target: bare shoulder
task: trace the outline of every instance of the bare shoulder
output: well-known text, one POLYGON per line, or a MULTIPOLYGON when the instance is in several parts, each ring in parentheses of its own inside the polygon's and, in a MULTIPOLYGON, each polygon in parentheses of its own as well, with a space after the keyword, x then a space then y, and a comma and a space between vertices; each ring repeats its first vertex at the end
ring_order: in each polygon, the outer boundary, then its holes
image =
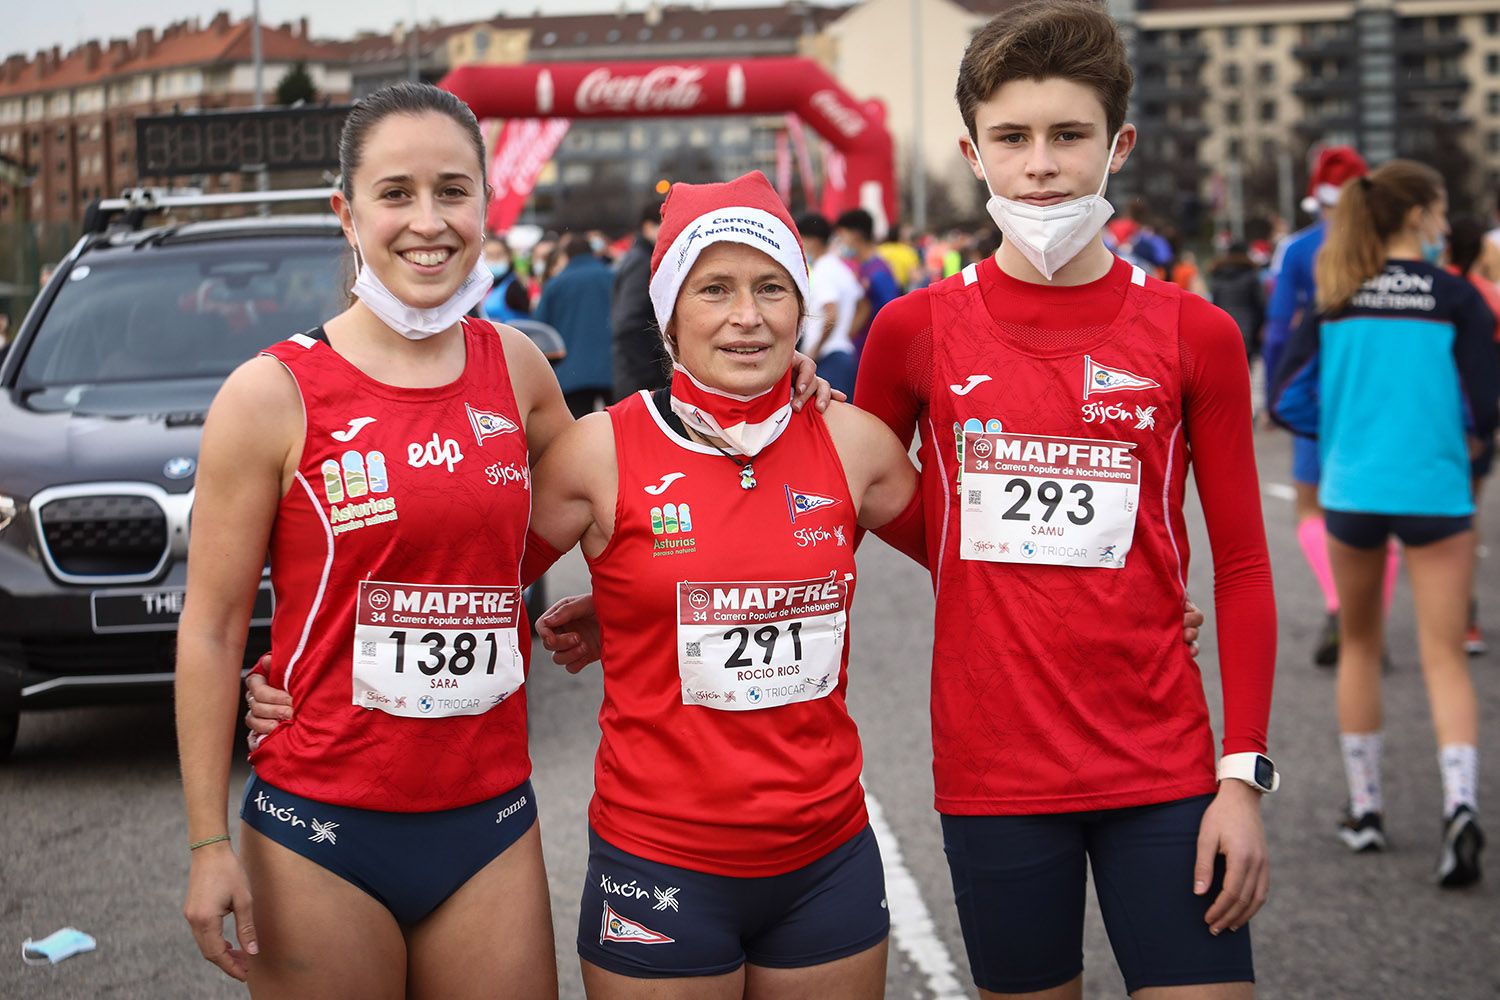
POLYGON ((852 449, 892 447, 901 451, 899 441, 887 425, 877 417, 849 403, 832 401, 822 415, 828 427, 841 456, 848 457, 852 449))
POLYGON ((199 463, 207 467, 221 459, 247 466, 283 467, 301 452, 305 420, 301 395, 291 372, 276 359, 268 356, 259 356, 240 365, 224 382, 214 400, 206 419, 199 463))
POLYGON ((562 464, 585 475, 603 469, 615 468, 614 434, 611 418, 607 412, 594 412, 586 415, 568 426, 560 433, 544 455, 543 461, 556 470, 562 464))
POLYGON ((533 366, 539 364, 543 367, 551 368, 541 351, 529 337, 515 328, 503 323, 489 320, 485 321, 495 330, 500 339, 507 363, 511 365, 533 366))
POLYGON ((281 362, 272 357, 261 355, 243 363, 230 374, 216 395, 209 415, 251 417, 262 426, 268 421, 274 425, 289 417, 293 423, 300 423, 302 412, 301 396, 292 374, 281 362))

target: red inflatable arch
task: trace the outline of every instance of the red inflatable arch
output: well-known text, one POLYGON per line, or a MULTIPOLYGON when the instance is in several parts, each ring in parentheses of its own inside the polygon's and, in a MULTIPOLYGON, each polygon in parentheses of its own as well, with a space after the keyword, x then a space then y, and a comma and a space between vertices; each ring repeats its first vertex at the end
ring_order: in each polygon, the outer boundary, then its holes
POLYGON ((878 229, 897 220, 893 143, 877 107, 856 102, 819 64, 804 58, 733 59, 666 62, 542 63, 509 66, 467 65, 451 71, 439 84, 466 102, 479 118, 613 118, 724 115, 760 115, 793 112, 829 142, 844 158, 843 183, 827 185, 823 206, 825 213, 863 206, 876 216, 878 229))

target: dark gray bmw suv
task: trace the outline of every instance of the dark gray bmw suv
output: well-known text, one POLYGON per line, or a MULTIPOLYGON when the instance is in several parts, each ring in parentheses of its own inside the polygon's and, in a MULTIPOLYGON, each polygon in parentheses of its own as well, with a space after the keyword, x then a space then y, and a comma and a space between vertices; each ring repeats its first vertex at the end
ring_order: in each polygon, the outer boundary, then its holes
MULTIPOLYGON (((13 749, 20 710, 160 696, 171 685, 177 620, 181 610, 200 430, 209 404, 226 375, 264 346, 317 325, 344 307, 344 241, 332 214, 257 216, 226 220, 143 225, 162 204, 140 195, 106 204, 33 306, 0 366, 0 760, 13 749)), ((268 648, 272 593, 266 580, 256 605, 246 661, 268 648)), ((234 196, 209 197, 193 204, 230 202, 234 196)))

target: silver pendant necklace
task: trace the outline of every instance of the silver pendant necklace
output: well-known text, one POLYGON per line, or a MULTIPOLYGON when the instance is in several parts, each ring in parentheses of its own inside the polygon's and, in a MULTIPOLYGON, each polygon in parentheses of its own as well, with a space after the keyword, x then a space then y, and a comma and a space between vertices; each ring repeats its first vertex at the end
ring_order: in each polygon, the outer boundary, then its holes
POLYGON ((740 468, 740 485, 743 490, 753 489, 757 484, 754 471, 752 458, 740 459, 711 440, 705 441, 740 468))

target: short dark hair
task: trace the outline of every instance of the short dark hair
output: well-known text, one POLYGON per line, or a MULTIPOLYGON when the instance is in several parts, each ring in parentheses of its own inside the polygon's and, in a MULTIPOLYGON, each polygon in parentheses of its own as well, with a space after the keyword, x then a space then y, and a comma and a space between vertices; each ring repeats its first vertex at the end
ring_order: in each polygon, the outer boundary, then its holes
POLYGON ((858 208, 848 210, 839 215, 834 224, 834 229, 847 229, 861 236, 864 240, 873 242, 874 236, 874 221, 872 215, 866 210, 858 208))
POLYGON ((827 243, 831 237, 832 228, 825 216, 815 212, 809 212, 795 219, 797 227, 804 240, 811 238, 827 243))
POLYGON ((593 253, 592 246, 586 234, 575 232, 570 232, 563 239, 561 247, 562 253, 570 260, 579 259, 593 253))
POLYGON ((1107 128, 1112 137, 1124 123, 1134 78, 1117 25, 1099 0, 1030 0, 994 17, 974 35, 966 50, 959 69, 955 97, 970 137, 977 140, 975 113, 978 104, 989 99, 1002 85, 1017 80, 1067 79, 1094 89, 1105 111, 1107 128))
POLYGON ((485 146, 477 120, 469 107, 451 93, 430 84, 405 82, 380 89, 355 103, 348 113, 340 134, 339 147, 339 163, 342 193, 350 200, 353 196, 353 176, 362 161, 363 150, 370 131, 388 116, 400 114, 415 116, 427 113, 435 113, 449 117, 464 131, 476 154, 481 180, 485 180, 485 146))
POLYGON ((660 224, 663 200, 657 199, 648 202, 642 207, 638 219, 637 228, 648 223, 660 224))

